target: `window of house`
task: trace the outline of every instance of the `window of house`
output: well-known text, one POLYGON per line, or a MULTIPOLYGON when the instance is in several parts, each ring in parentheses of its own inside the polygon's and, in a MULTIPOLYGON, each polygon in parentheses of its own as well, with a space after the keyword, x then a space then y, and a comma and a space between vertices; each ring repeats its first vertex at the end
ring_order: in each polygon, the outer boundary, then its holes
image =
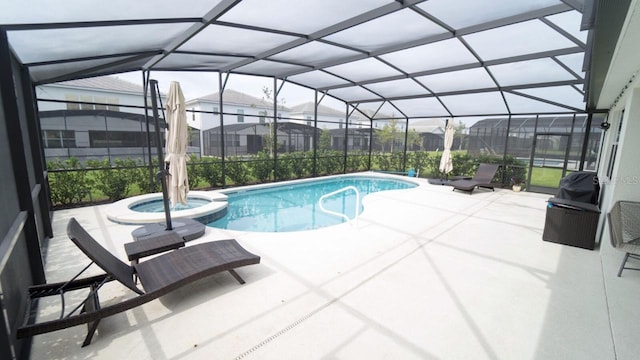
POLYGON ((107 99, 104 97, 94 97, 95 107, 96 110, 107 110, 107 99))
MULTIPOLYGON (((77 102, 79 101, 79 99, 78 95, 70 94, 65 94, 65 97, 66 101, 70 101, 77 102)), ((67 103, 66 106, 67 110, 78 110, 80 109, 80 105, 77 103, 67 103)))
POLYGON ((209 136, 209 141, 211 145, 215 147, 219 147, 220 145, 220 134, 216 132, 211 131, 207 133, 208 138, 209 136))
POLYGON ((144 145, 144 134, 139 132, 125 131, 109 131, 108 134, 109 143, 109 147, 139 147, 144 145))
POLYGON ((71 130, 60 130, 60 137, 62 142, 62 146, 65 148, 76 148, 75 131, 71 130))
POLYGON ((213 109, 213 113, 217 113, 219 112, 219 108, 216 106, 214 106, 213 109))
POLYGON ((341 119, 339 121, 339 129, 342 129, 344 126, 344 121, 345 120, 341 119))
POLYGON ((342 137, 333 137, 333 144, 332 144, 334 148, 338 148, 344 145, 344 138, 342 137))
POLYGON ((228 147, 239 147, 240 145, 240 135, 238 134, 225 134, 225 146, 228 147))
POLYGON ((75 132, 71 130, 43 130, 43 140, 45 148, 76 148, 75 139, 75 132))
POLYGON ((88 95, 81 95, 80 98, 80 103, 81 101, 80 108, 83 110, 93 110, 95 105, 91 104, 93 101, 93 97, 88 95))
POLYGON ((107 132, 105 131, 89 131, 89 136, 90 146, 93 148, 101 148, 108 147, 108 141, 107 132))
POLYGON ((266 117, 267 113, 266 111, 260 111, 259 114, 260 114, 259 121, 260 124, 265 124, 266 117))
POLYGON ((242 109, 238 109, 237 112, 237 122, 240 123, 244 123, 244 110, 242 109))
POLYGON ((108 103, 107 109, 113 111, 120 111, 119 103, 119 99, 117 98, 113 98, 113 97, 111 98, 107 98, 107 105, 108 103))

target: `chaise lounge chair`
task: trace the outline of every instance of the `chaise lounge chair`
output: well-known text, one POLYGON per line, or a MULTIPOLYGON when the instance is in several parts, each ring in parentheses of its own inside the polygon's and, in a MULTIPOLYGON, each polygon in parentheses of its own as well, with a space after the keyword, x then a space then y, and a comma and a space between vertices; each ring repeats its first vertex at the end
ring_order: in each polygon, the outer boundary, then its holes
POLYGON ((453 190, 460 190, 469 192, 471 194, 476 187, 486 188, 494 191, 494 186, 491 182, 495 175, 499 167, 499 164, 480 164, 478 168, 474 177, 470 180, 455 180, 448 183, 453 186, 453 190))
POLYGON ((67 236, 93 261, 69 282, 38 285, 30 287, 27 308, 28 313, 23 326, 18 329, 17 338, 23 338, 83 324, 87 324, 88 330, 83 346, 89 345, 101 319, 141 305, 197 280, 224 271, 229 271, 242 285, 245 281, 233 270, 238 267, 260 263, 260 257, 245 250, 234 240, 214 241, 177 249, 131 266, 118 259, 98 243, 73 217, 67 225, 67 236), (115 279, 138 295, 107 307, 100 307, 98 291, 104 284, 115 279), (62 311, 60 318, 36 323, 38 298, 61 295, 62 311), (68 314, 64 315, 65 303, 64 296, 66 292, 89 288, 89 295, 68 314), (77 277, 95 262, 107 273, 85 278, 77 277), (137 275, 144 290, 140 289, 134 281, 134 274, 137 275))
POLYGON ((640 270, 639 268, 625 267, 627 262, 630 257, 639 260, 640 258, 640 202, 630 201, 617 201, 613 206, 607 216, 610 230, 610 240, 613 247, 625 253, 624 258, 618 270, 617 276, 620 277, 624 269, 632 270, 640 270))

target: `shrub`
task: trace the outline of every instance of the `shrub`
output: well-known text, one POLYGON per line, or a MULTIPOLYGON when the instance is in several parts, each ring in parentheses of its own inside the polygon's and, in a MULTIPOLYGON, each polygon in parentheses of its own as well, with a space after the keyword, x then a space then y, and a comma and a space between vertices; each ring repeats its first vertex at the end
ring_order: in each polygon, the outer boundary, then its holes
POLYGON ((211 187, 215 187, 222 184, 221 162, 219 159, 211 157, 201 158, 202 165, 201 168, 201 176, 211 187))
POLYGON ((444 178, 445 174, 439 170, 439 166, 441 159, 441 153, 432 153, 427 156, 425 160, 426 164, 425 163, 425 168, 423 173, 424 177, 435 178, 444 178))
POLYGON ((408 154, 408 158, 407 161, 408 167, 413 169, 422 174, 428 173, 427 168, 429 164, 429 153, 426 151, 417 151, 408 154))
POLYGON ((65 206, 81 202, 84 196, 90 192, 91 186, 91 182, 87 176, 87 172, 78 159, 72 157, 64 161, 56 160, 47 162, 47 170, 64 170, 59 172, 49 171, 48 174, 49 186, 52 200, 54 204, 65 206))
MULTIPOLYGON (((449 175, 467 176, 471 176, 475 175, 478 164, 482 162, 465 152, 452 152, 453 171, 449 175)), ((441 157, 438 157, 438 168, 439 166, 439 162, 441 157)))
POLYGON ((308 173, 310 173, 312 169, 312 160, 313 159, 309 158, 309 153, 300 152, 296 153, 292 153, 289 158, 291 171, 296 178, 301 178, 308 173))
POLYGON ((135 161, 130 159, 118 159, 114 160, 115 166, 113 168, 108 159, 101 160, 103 161, 93 160, 87 161, 87 165, 91 167, 96 168, 95 173, 96 182, 94 187, 101 192, 111 200, 114 201, 122 199, 129 193, 130 188, 130 184, 134 182, 136 175, 135 161))
POLYGON ((378 165, 379 170, 393 172, 400 172, 404 171, 403 165, 403 161, 404 157, 402 152, 395 152, 393 153, 382 153, 375 155, 375 159, 378 165))
POLYGON ((190 154, 187 163, 188 175, 188 179, 189 189, 195 189, 199 187, 200 182, 203 177, 202 172, 203 174, 203 167, 198 156, 194 154, 190 154))
POLYGON ((249 176, 249 172, 244 162, 241 158, 237 157, 230 157, 228 161, 225 164, 226 176, 234 183, 238 185, 243 185, 247 183, 249 176))
POLYGON ((133 182, 137 185, 141 194, 151 193, 159 191, 159 184, 156 178, 156 175, 158 171, 158 161, 155 157, 152 161, 153 166, 151 170, 152 174, 152 180, 150 183, 149 166, 147 165, 141 164, 135 169, 134 173, 134 178, 133 182))
POLYGON ((391 162, 390 155, 387 155, 383 153, 379 153, 381 154, 376 154, 374 157, 377 164, 379 168, 379 170, 386 171, 390 171, 391 169, 391 162))
POLYGON ((291 156, 288 154, 283 154, 278 157, 276 169, 275 174, 276 179, 279 181, 287 180, 291 179, 291 156))
POLYGON ((352 153, 348 154, 347 159, 347 172, 354 172, 366 170, 367 164, 368 156, 363 154, 359 152, 360 153, 352 153))
POLYGON ((400 172, 404 171, 403 162, 404 164, 404 156, 402 152, 393 152, 390 157, 390 163, 391 171, 400 172))
POLYGON ((256 156, 256 160, 251 163, 251 170, 254 177, 260 182, 267 182, 271 178, 273 171, 273 160, 270 156, 266 151, 260 151, 256 156))
POLYGON ((342 152, 338 151, 323 151, 322 153, 318 153, 317 165, 317 169, 318 173, 328 175, 342 173, 343 171, 343 157, 342 152))

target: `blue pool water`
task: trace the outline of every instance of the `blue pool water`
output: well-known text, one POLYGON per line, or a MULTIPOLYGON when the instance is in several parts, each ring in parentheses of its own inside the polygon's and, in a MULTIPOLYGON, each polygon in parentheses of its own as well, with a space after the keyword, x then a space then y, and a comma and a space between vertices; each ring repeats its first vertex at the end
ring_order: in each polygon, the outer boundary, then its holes
MULTIPOLYGON (((156 199, 137 204, 131 207, 132 210, 140 212, 164 212, 164 207, 163 200, 161 197, 160 199, 156 199)), ((177 210, 183 210, 190 209, 205 205, 210 203, 210 201, 205 199, 195 198, 187 198, 187 205, 177 204, 175 207, 171 208, 172 211, 177 210)))
MULTIPOLYGON (((321 211, 318 205, 319 198, 323 195, 348 186, 355 186, 360 192, 361 201, 365 195, 380 191, 412 188, 418 185, 410 182, 384 178, 357 176, 345 177, 320 180, 287 185, 277 185, 268 188, 228 193, 228 204, 227 215, 206 225, 226 229, 246 231, 275 232, 284 232, 317 229, 342 223, 344 219, 321 211)), ((328 198, 323 201, 323 206, 329 210, 344 213, 351 219, 355 216, 355 202, 356 196, 354 191, 347 191, 328 198)), ((359 204, 361 213, 363 204, 359 204)))

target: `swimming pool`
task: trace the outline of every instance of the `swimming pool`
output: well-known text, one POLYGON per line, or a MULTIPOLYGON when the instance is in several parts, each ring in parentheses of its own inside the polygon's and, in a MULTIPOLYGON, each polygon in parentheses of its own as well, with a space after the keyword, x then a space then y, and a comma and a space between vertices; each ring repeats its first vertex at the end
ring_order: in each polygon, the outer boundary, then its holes
MULTIPOLYGON (((413 182, 390 178, 370 176, 346 176, 284 185, 277 185, 253 190, 226 192, 229 199, 226 216, 206 224, 212 227, 234 230, 269 232, 283 232, 309 230, 340 224, 345 221, 342 218, 322 212, 319 207, 318 201, 322 195, 349 186, 354 186, 359 190, 361 198, 370 193, 389 190, 407 189, 418 186, 413 182)), ((347 191, 328 198, 323 202, 323 206, 329 210, 344 213, 351 219, 355 216, 355 192, 347 191)), ((363 204, 359 204, 361 212, 363 204)))

